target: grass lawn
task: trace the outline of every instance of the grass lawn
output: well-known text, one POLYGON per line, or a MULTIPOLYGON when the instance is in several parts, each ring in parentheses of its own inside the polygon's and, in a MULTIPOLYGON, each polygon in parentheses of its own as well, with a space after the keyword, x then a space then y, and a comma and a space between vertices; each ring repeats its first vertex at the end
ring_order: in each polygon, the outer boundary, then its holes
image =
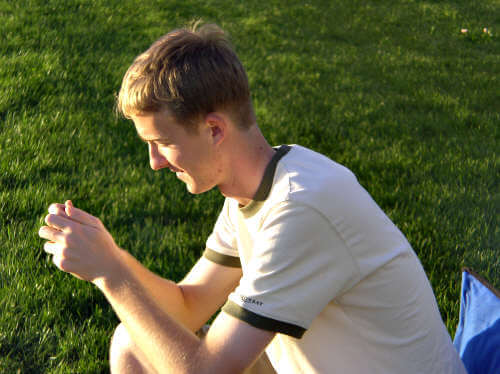
POLYGON ((71 198, 75 205, 100 217, 121 247, 126 248, 156 273, 179 281, 200 255, 223 201, 217 190, 191 197, 173 174, 149 170, 146 148, 138 139, 131 123, 112 114, 114 102, 122 77, 134 57, 164 33, 197 17, 218 23, 229 32, 249 75, 259 124, 272 144, 297 143, 314 149, 349 167, 412 243, 431 281, 445 322, 452 337, 458 321, 461 266, 469 266, 500 287, 499 178, 500 78, 500 5, 497 0, 404 1, 243 1, 73 0, 0 0, 0 303, 0 373, 107 373, 108 341, 118 320, 98 289, 57 270, 42 249, 43 241, 36 235, 50 203, 71 198))

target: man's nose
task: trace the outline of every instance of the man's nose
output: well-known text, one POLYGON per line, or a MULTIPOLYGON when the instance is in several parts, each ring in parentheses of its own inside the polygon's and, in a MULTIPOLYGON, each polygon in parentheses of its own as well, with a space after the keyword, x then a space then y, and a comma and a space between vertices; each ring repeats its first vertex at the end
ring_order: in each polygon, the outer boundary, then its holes
POLYGON ((154 144, 150 143, 148 145, 149 151, 150 167, 154 170, 158 170, 163 168, 168 167, 169 164, 167 160, 162 154, 158 152, 158 147, 153 143, 154 144))

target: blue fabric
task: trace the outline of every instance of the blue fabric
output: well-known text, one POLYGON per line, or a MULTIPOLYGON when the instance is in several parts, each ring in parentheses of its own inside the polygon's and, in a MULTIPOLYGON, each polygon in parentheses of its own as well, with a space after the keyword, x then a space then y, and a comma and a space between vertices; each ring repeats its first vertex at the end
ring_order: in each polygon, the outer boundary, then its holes
POLYGON ((500 374, 500 293, 485 281, 469 270, 464 270, 462 274, 462 285, 459 324, 457 328, 453 344, 459 353, 469 374, 500 374))

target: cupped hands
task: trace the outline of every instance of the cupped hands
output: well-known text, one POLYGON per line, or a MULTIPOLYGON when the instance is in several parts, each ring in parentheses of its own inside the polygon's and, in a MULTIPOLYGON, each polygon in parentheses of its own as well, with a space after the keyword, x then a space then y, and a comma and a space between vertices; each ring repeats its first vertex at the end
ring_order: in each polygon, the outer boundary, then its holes
POLYGON ((65 204, 54 203, 48 208, 49 213, 45 218, 46 226, 42 226, 39 231, 39 236, 47 241, 44 245, 44 250, 53 256, 53 263, 61 270, 69 273, 81 279, 89 281, 97 285, 99 281, 115 276, 120 272, 122 250, 118 247, 110 234, 99 219, 80 209, 74 207, 69 199, 65 204))

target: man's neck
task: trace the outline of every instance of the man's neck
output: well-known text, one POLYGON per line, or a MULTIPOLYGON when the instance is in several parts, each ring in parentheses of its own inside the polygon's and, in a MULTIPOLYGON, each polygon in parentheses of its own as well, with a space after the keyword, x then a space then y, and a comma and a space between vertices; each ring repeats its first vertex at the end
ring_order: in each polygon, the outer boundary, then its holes
POLYGON ((226 148, 228 164, 227 165, 227 176, 224 182, 218 185, 219 189, 224 196, 232 198, 238 201, 240 205, 245 206, 252 200, 260 185, 266 168, 273 156, 275 151, 267 142, 257 126, 256 125, 245 132, 239 133, 233 137, 230 145, 226 148))

